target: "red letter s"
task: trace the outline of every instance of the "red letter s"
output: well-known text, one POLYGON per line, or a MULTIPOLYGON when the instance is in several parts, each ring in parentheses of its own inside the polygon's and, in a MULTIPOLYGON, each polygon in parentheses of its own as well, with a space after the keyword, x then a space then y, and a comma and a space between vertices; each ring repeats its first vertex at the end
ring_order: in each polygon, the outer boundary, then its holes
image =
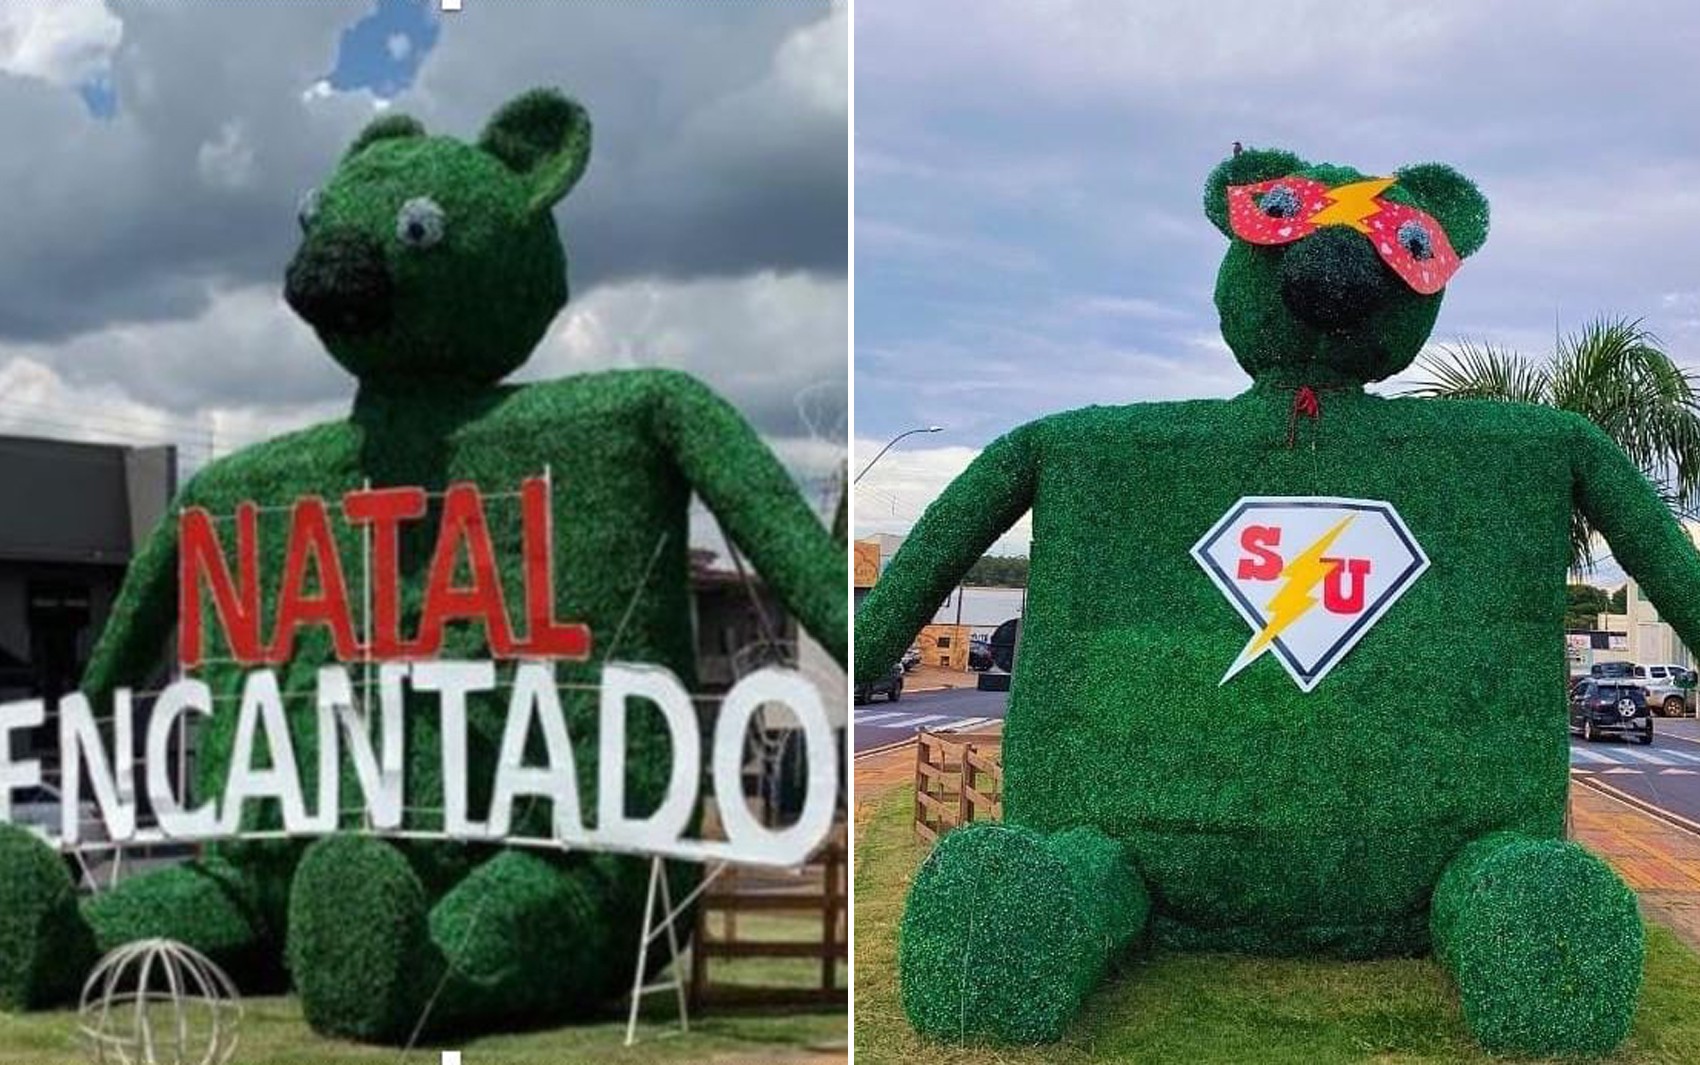
POLYGON ((1253 557, 1242 557, 1238 564, 1237 579, 1268 581, 1279 577, 1285 565, 1279 554, 1272 549, 1280 544, 1281 530, 1277 527, 1250 525, 1242 531, 1240 542, 1243 551, 1250 553, 1253 557))

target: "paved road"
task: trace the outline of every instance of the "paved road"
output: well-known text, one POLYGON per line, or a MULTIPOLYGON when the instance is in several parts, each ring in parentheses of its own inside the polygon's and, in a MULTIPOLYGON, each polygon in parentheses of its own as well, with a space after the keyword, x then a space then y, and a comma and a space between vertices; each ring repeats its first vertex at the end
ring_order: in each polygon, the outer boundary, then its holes
POLYGON ((1692 719, 1656 719, 1654 744, 1647 748, 1624 740, 1608 739, 1589 744, 1573 737, 1571 744, 1571 761, 1573 773, 1690 821, 1700 823, 1700 723, 1692 719))
POLYGON ((852 708, 852 720, 854 727, 854 750, 858 752, 904 740, 923 728, 932 731, 975 731, 1001 719, 1004 715, 1007 697, 1006 692, 982 692, 975 689, 950 689, 941 691, 905 693, 898 703, 889 703, 882 699, 852 708))

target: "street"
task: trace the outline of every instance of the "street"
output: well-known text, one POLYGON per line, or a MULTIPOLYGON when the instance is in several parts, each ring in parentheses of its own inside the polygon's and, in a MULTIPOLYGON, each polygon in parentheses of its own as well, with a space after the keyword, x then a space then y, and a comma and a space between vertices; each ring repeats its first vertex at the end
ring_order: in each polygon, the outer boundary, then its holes
POLYGON ((1658 810, 1700 825, 1700 723, 1692 719, 1656 719, 1653 746, 1643 747, 1624 740, 1608 739, 1589 744, 1573 736, 1571 742, 1571 763, 1574 776, 1658 810))
MULTIPOLYGON (((1700 831, 1700 720, 1657 718, 1654 744, 1648 748, 1615 738, 1589 743, 1571 736, 1571 767, 1578 780, 1598 785, 1610 794, 1692 823, 1700 831)), ((1003 719, 1008 693, 960 689, 938 691, 908 692, 896 705, 882 700, 853 708, 854 749, 857 753, 901 742, 921 730, 965 732, 980 731, 1003 719)))
POLYGON ((854 730, 854 751, 859 752, 901 741, 924 729, 931 731, 975 731, 1003 719, 1007 697, 1007 692, 982 692, 972 688, 905 693, 898 703, 888 703, 884 699, 851 708, 854 730))

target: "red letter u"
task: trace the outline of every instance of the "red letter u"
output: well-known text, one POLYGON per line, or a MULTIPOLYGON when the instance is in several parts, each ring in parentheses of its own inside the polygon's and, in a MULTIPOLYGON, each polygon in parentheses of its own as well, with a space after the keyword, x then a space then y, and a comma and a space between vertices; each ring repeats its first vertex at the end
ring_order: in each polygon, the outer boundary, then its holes
POLYGON ((1324 605, 1329 612, 1340 614, 1357 614, 1364 608, 1366 578, 1371 569, 1371 560, 1366 558, 1338 559, 1324 558, 1323 562, 1331 567, 1324 586, 1324 605), (1352 578, 1352 587, 1349 595, 1344 592, 1342 586, 1342 574, 1348 572, 1352 578))

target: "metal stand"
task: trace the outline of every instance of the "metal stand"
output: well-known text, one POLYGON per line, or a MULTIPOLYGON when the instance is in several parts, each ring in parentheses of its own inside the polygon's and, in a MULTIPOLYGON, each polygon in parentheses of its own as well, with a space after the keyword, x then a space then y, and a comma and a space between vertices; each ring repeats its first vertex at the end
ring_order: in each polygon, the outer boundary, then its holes
POLYGON ((644 914, 644 920, 633 983, 625 1046, 630 1047, 637 1041, 637 1023, 643 997, 648 994, 671 991, 676 993, 679 1016, 679 1033, 689 1032, 685 968, 680 961, 681 953, 676 921, 728 866, 728 862, 716 862, 705 867, 704 875, 696 887, 675 906, 665 874, 665 860, 658 857, 651 859, 651 869, 644 914), (650 944, 662 935, 666 934, 671 976, 652 984, 644 984, 650 944), (658 926, 656 904, 659 893, 661 905, 658 926))

